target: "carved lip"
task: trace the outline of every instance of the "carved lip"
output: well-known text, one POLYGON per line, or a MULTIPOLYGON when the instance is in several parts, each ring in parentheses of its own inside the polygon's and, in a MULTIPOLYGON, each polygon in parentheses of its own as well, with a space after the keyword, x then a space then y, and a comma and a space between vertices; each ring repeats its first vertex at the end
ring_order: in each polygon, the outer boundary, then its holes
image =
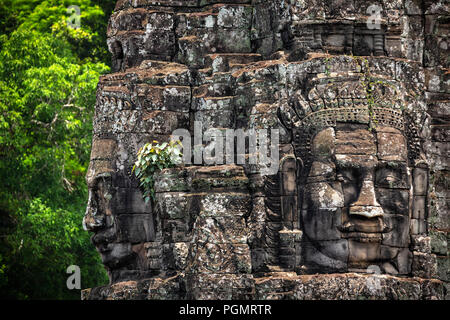
POLYGON ((103 247, 108 244, 113 242, 116 238, 115 234, 113 234, 113 230, 109 229, 102 229, 102 230, 95 232, 95 234, 91 237, 91 241, 95 246, 99 247, 103 247))
POLYGON ((107 246, 99 246, 98 251, 101 253, 107 253, 112 251, 112 249, 107 246))
POLYGON ((347 232, 343 234, 343 238, 350 239, 360 240, 362 242, 381 242, 383 233, 381 232, 366 233, 360 232, 347 232))
POLYGON ((357 225, 350 222, 348 222, 343 225, 337 227, 339 231, 340 231, 345 234, 350 235, 346 237, 352 237, 351 235, 357 234, 361 237, 372 237, 375 235, 381 235, 381 234, 390 232, 394 229, 383 223, 383 226, 377 226, 375 229, 373 226, 369 226, 365 227, 361 225, 357 225))

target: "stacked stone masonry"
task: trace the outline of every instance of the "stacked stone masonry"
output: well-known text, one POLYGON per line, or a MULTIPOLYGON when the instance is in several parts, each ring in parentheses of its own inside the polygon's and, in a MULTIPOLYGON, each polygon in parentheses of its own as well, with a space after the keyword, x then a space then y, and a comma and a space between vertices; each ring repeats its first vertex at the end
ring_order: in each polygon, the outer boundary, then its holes
MULTIPOLYGON (((450 227, 450 139, 449 38, 450 4, 447 0, 341 1, 309 0, 221 0, 186 0, 182 1, 118 0, 108 28, 108 46, 112 56, 113 72, 100 78, 95 109, 93 148, 87 178, 90 196, 84 222, 109 274, 111 284, 83 291, 84 299, 449 299, 450 264, 448 243, 450 227), (264 174, 265 164, 213 163, 206 161, 164 170, 156 175, 156 201, 145 203, 132 169, 139 149, 148 141, 168 142, 176 129, 203 132, 216 127, 224 136, 228 128, 242 133, 263 129, 279 129, 279 163, 275 174, 264 174)), ((202 141, 197 146, 192 139, 192 148, 206 149, 212 142, 202 141)), ((236 159, 249 157, 236 151, 236 159)))

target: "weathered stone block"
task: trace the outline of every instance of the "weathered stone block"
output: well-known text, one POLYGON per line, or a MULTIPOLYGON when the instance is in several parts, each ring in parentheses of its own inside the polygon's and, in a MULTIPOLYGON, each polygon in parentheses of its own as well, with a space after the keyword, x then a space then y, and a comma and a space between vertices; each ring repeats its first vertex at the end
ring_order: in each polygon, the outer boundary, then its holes
POLYGON ((421 168, 414 168, 413 173, 413 181, 414 195, 422 196, 426 196, 427 195, 428 185, 428 170, 421 168))
POLYGON ((436 254, 439 255, 448 255, 448 233, 434 230, 430 230, 431 247, 431 251, 436 254))
POLYGON ((412 275, 423 278, 432 278, 436 277, 437 271, 437 263, 435 254, 430 254, 418 252, 413 252, 412 275))
POLYGON ((224 274, 202 273, 197 274, 191 274, 186 277, 186 283, 187 299, 195 299, 199 300, 210 299, 222 299, 226 300, 242 298, 246 293, 247 300, 252 294, 254 283, 253 276, 246 274, 224 274))
POLYGON ((450 258, 447 256, 436 256, 437 260, 437 278, 448 283, 450 280, 450 258))
MULTIPOLYGON (((336 132, 335 151, 338 154, 376 154, 376 146, 374 142, 374 137, 367 132, 367 130, 357 130, 349 132, 339 130, 336 132)), ((380 136, 377 138, 380 139, 380 136)))
POLYGON ((248 232, 244 218, 240 217, 228 217, 204 216, 200 215, 196 220, 193 227, 194 231, 193 241, 197 243, 239 243, 243 244, 247 243, 248 232))
POLYGON ((376 188, 375 191, 377 200, 382 207, 385 214, 400 215, 409 216, 409 192, 406 190, 396 189, 392 189, 376 188))
POLYGON ((188 243, 184 242, 177 242, 169 244, 163 244, 161 252, 162 270, 167 272, 174 271, 180 272, 184 270, 187 266, 187 260, 189 251, 189 247, 188 243))
POLYGON ((192 229, 192 225, 188 221, 184 220, 177 219, 175 220, 162 220, 162 236, 164 243, 184 242, 190 242, 192 237, 191 233, 192 229))
POLYGON ((207 273, 218 274, 230 274, 251 273, 251 260, 250 251, 247 244, 213 243, 207 243, 205 244, 199 244, 194 246, 188 258, 189 270, 190 273, 198 273, 203 274, 207 273))
POLYGON ((413 251, 430 254, 432 251, 432 237, 430 237, 419 235, 412 235, 411 237, 412 241, 413 251))
POLYGON ((415 235, 422 234, 426 234, 427 230, 427 221, 424 220, 412 219, 410 221, 410 226, 411 234, 415 235))
POLYGON ((406 141, 403 135, 399 134, 395 134, 384 132, 378 132, 377 137, 379 142, 378 149, 378 156, 382 159, 388 161, 406 161, 403 150, 407 149, 406 148, 406 141))
POLYGON ((137 243, 145 242, 154 241, 156 235, 154 222, 152 214, 124 214, 117 217, 118 230, 120 230, 119 237, 120 241, 124 242, 137 243))
POLYGON ((146 213, 149 214, 152 212, 151 203, 145 203, 141 190, 137 189, 122 188, 118 188, 117 193, 115 196, 115 205, 114 209, 116 214, 142 214, 146 213))
POLYGON ((250 27, 252 11, 253 11, 251 7, 239 6, 224 6, 219 9, 217 20, 217 24, 219 27, 237 29, 247 29, 250 27))
POLYGON ((144 84, 141 84, 137 86, 138 99, 142 108, 151 111, 155 110, 183 112, 189 112, 191 100, 191 88, 187 86, 160 86, 144 84))
POLYGON ((410 220, 408 216, 398 215, 384 215, 383 220, 387 227, 390 231, 383 234, 382 244, 400 247, 407 247, 410 241, 409 232, 410 220))
POLYGON ((168 192, 185 191, 190 191, 190 184, 188 172, 186 170, 172 169, 165 169, 155 176, 155 183, 154 187, 156 193, 168 192))
POLYGON ((303 251, 302 251, 305 257, 305 263, 312 274, 313 273, 319 270, 326 270, 330 272, 336 271, 343 272, 347 271, 349 256, 349 245, 347 240, 333 240, 331 241, 324 241, 312 244, 304 242, 303 251))
POLYGON ((439 198, 435 200, 432 200, 431 204, 431 208, 429 220, 430 227, 436 229, 444 230, 448 230, 450 226, 450 199, 446 199, 439 198))
POLYGON ((426 208, 426 197, 424 196, 414 196, 413 199, 412 218, 414 219, 425 220, 428 218, 426 214, 427 213, 426 208))
POLYGON ((195 195, 190 194, 186 193, 181 193, 177 192, 175 193, 158 193, 156 196, 156 201, 157 209, 159 214, 162 219, 167 219, 171 220, 176 219, 185 219, 189 220, 195 217, 190 215, 195 212, 195 195))
POLYGON ((114 139, 94 139, 92 143, 91 156, 91 160, 101 160, 114 159, 116 155, 115 154, 117 143, 114 139))
MULTIPOLYGON (((108 28, 108 46, 112 54, 113 73, 100 78, 95 112, 93 145, 88 176, 90 194, 85 226, 95 233, 93 240, 109 272, 113 285, 85 292, 83 298, 144 299, 441 299, 445 296, 442 282, 423 278, 432 277, 448 281, 448 172, 449 167, 448 132, 448 17, 450 10, 444 1, 379 1, 381 12, 380 28, 371 28, 369 7, 374 3, 360 0, 337 1, 313 0, 300 1, 198 0, 177 1, 119 0, 108 28), (193 142, 205 153, 194 167, 189 164, 157 173, 155 177, 156 203, 145 204, 131 169, 140 146, 149 141, 168 141, 174 129, 196 130, 195 121, 202 121, 201 131, 216 127, 222 135, 228 129, 280 129, 279 163, 274 166, 276 171, 265 177, 266 164, 213 165, 206 156, 214 144, 210 141, 193 142), (401 277, 366 273, 379 272, 401 277)), ((246 150, 235 157, 247 160, 259 153, 246 150)))

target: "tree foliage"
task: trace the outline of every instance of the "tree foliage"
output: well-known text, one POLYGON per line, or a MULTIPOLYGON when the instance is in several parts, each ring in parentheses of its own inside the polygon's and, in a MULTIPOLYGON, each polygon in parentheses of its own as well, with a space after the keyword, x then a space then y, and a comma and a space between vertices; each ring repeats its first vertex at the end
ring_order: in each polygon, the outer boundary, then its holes
POLYGON ((108 17, 115 1, 102 1, 102 7, 91 0, 39 0, 0 0, 0 13, 4 18, 0 27, 0 296, 19 299, 66 298, 79 298, 79 292, 71 292, 66 287, 66 268, 73 264, 80 266, 82 274, 82 287, 88 287, 103 284, 107 281, 97 253, 89 241, 89 235, 81 229, 81 221, 84 213, 87 190, 84 178, 89 160, 95 92, 99 76, 109 70, 105 36, 108 17), (81 28, 73 29, 67 23, 67 9, 71 4, 81 8, 81 28))
POLYGON ((132 170, 140 182, 140 186, 143 192, 143 196, 146 203, 151 200, 155 201, 154 178, 154 174, 162 169, 175 167, 177 165, 181 164, 182 160, 182 143, 179 141, 175 141, 171 140, 169 143, 165 142, 160 145, 157 140, 144 145, 138 152, 138 157, 132 170))

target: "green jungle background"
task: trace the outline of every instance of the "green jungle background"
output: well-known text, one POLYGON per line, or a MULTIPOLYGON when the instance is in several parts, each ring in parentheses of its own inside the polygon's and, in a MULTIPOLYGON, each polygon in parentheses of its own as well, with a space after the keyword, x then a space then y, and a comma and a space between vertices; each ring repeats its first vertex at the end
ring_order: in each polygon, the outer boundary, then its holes
POLYGON ((82 229, 82 221, 87 200, 87 190, 85 178, 91 148, 92 128, 96 89, 99 76, 109 72, 110 57, 106 46, 106 30, 109 17, 113 11, 116 0, 0 0, 0 299, 80 299, 80 290, 68 290, 66 286, 67 275, 66 270, 69 265, 78 265, 81 269, 81 289, 107 284, 108 280, 99 256, 90 240, 90 234, 82 229), (66 10, 70 5, 77 5, 81 10, 81 28, 71 28, 68 19, 72 14, 66 10))

